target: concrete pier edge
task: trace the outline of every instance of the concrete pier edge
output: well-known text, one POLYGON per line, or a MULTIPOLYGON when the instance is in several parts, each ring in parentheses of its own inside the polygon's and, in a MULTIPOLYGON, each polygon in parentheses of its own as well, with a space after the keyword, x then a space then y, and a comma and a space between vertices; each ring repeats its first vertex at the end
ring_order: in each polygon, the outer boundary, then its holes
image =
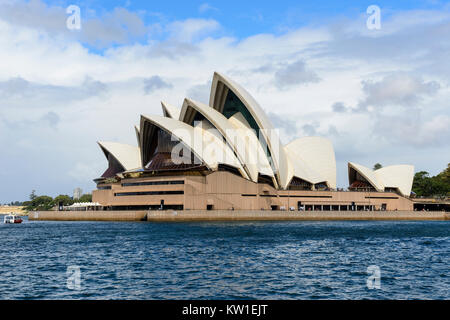
POLYGON ((391 221, 402 220, 414 220, 418 221, 431 220, 450 220, 450 212, 432 211, 434 212, 400 211, 349 211, 345 212, 333 211, 252 211, 248 210, 242 211, 237 210, 233 211, 229 210, 208 211, 204 210, 188 210, 184 211, 50 211, 30 212, 28 216, 30 221, 134 221, 167 222, 236 221, 333 221, 352 220, 356 221, 373 220, 387 220, 391 221))

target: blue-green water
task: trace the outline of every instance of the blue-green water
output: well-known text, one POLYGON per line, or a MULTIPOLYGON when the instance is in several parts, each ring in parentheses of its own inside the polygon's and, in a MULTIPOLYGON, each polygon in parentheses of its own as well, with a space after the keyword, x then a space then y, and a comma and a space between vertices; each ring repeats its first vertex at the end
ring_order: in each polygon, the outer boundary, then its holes
POLYGON ((197 223, 169 224, 135 223, 59 222, 32 222, 26 220, 22 225, 0 225, 0 299, 450 299, 449 265, 450 261, 450 222, 269 222, 247 223, 197 223), (380 289, 369 290, 366 283, 368 277, 367 266, 377 265, 381 270, 380 289), (67 267, 80 267, 80 285, 73 287, 73 273, 67 273, 67 267))

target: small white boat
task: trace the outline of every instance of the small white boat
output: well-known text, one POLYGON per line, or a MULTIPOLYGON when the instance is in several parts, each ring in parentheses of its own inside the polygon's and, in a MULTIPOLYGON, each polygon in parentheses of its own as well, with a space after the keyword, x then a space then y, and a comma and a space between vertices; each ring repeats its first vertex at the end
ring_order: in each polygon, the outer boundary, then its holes
POLYGON ((9 214, 11 215, 6 215, 4 218, 4 223, 7 224, 18 224, 23 222, 21 221, 23 221, 21 217, 13 214, 9 214))

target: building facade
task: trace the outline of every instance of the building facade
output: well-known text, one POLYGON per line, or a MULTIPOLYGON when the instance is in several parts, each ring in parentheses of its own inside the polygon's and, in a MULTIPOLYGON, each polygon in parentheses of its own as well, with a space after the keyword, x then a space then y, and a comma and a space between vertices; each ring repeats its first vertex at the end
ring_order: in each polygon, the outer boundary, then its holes
POLYGON ((374 171, 360 165, 349 163, 349 191, 336 191, 336 165, 334 149, 330 141, 320 137, 304 137, 283 145, 276 130, 259 105, 249 93, 230 79, 215 72, 213 79, 209 105, 186 98, 180 109, 162 102, 163 116, 141 115, 140 127, 135 127, 137 147, 111 142, 98 142, 108 162, 108 168, 100 178, 96 179, 97 189, 93 193, 93 201, 101 204, 104 209, 117 210, 170 209, 179 210, 353 210, 413 210, 413 202, 409 199, 414 171, 412 166, 393 166, 374 171))

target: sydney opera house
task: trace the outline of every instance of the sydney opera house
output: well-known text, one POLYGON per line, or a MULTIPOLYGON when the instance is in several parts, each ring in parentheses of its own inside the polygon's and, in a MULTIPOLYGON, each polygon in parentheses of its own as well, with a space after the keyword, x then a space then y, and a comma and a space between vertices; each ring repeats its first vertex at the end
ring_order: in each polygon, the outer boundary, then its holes
POLYGON ((98 189, 93 192, 93 201, 99 203, 106 210, 321 210, 325 211, 336 210, 342 211, 355 210, 413 210, 413 202, 410 197, 415 167, 408 165, 389 166, 375 171, 352 162, 348 163, 349 187, 345 190, 336 190, 336 165, 334 149, 330 141, 320 137, 302 137, 283 146, 276 130, 260 106, 246 90, 225 76, 215 72, 213 77, 209 105, 186 98, 180 109, 162 102, 163 116, 141 115, 139 127, 135 127, 137 139, 137 147, 113 142, 98 142, 108 162, 108 167, 101 177, 95 180, 98 189))

